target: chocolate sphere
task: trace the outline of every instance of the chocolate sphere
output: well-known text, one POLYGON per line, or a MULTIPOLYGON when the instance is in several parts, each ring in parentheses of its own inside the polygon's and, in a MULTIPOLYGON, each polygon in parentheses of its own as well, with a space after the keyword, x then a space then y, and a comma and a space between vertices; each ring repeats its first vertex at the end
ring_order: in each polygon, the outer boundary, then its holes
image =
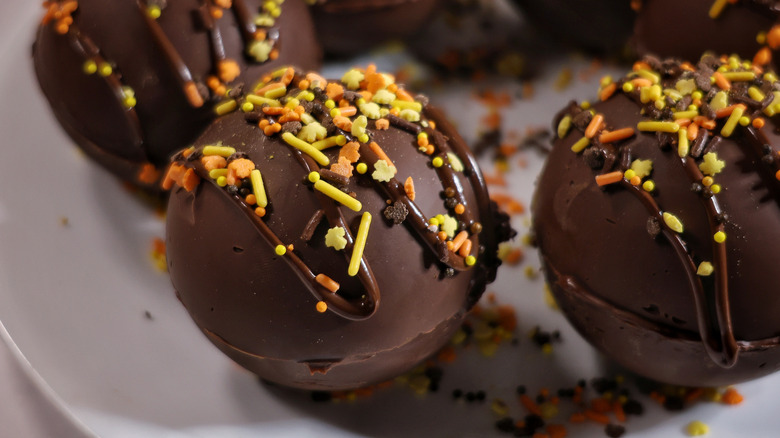
POLYGON ((528 19, 528 23, 550 38, 565 45, 595 53, 605 53, 618 52, 625 47, 631 34, 635 14, 631 7, 631 2, 626 0, 601 0, 597 1, 577 0, 515 0, 528 19))
POLYGON ((667 383, 698 386, 721 386, 763 376, 780 369, 780 323, 777 318, 780 306, 773 265, 780 252, 780 166, 777 131, 780 96, 776 76, 759 74, 752 67, 705 55, 695 68, 679 62, 646 60, 644 66, 619 81, 603 80, 600 100, 588 111, 573 103, 559 114, 554 125, 559 134, 540 177, 532 206, 533 224, 549 286, 565 315, 588 341, 617 363, 641 375, 667 383))
POLYGON ((320 41, 326 53, 338 56, 349 56, 387 41, 407 38, 422 28, 435 12, 441 0, 314 0, 311 10, 320 41))
POLYGON ((155 188, 160 173, 156 168, 166 166, 171 154, 190 144, 214 118, 216 105, 226 99, 228 90, 242 83, 254 83, 263 73, 291 63, 307 68, 317 68, 321 55, 307 7, 301 0, 263 2, 259 0, 210 0, 144 1, 62 0, 49 3, 33 49, 34 64, 39 83, 61 125, 88 155, 123 179, 147 188, 155 188))
MULTIPOLYGON (((758 35, 767 32, 780 20, 780 8, 775 0, 743 0, 735 3, 723 1, 701 0, 687 0, 683 2, 671 0, 643 0, 637 18, 633 37, 636 50, 640 55, 652 54, 661 57, 677 57, 694 62, 706 51, 727 54, 734 54, 747 59, 751 59, 768 43, 758 35)), ((777 36, 778 41, 769 48, 775 51, 780 43, 780 36, 777 36)))
POLYGON ((191 148, 176 156, 165 181, 172 188, 167 215, 167 252, 170 277, 181 301, 206 336, 233 360, 268 381, 303 389, 348 389, 379 382, 404 373, 446 343, 497 272, 497 245, 511 234, 506 216, 498 214, 489 200, 483 178, 466 146, 444 117, 421 97, 414 98, 391 82, 391 76, 355 68, 338 81, 327 82, 316 74, 282 76, 255 93, 273 92, 274 98, 248 95, 242 109, 215 121, 191 148))

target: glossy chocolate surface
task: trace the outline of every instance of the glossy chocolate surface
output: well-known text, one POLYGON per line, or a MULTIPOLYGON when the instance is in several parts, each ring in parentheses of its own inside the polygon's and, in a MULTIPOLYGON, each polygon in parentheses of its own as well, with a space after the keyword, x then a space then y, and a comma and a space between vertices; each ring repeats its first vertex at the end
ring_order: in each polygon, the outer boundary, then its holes
POLYGON ((735 54, 750 60, 763 45, 756 41, 759 32, 767 32, 780 18, 780 3, 775 0, 744 0, 733 3, 729 2, 716 18, 711 18, 710 11, 714 2, 710 0, 687 0, 682 2, 671 0, 643 0, 636 22, 633 41, 636 50, 639 55, 650 54, 661 57, 676 57, 695 62, 706 51, 728 54, 735 54))
MULTIPOLYGON (((565 137, 556 141, 538 183, 533 205, 534 226, 548 281, 560 306, 577 329, 604 354, 634 372, 667 383, 698 386, 720 386, 759 377, 780 369, 780 324, 776 318, 780 305, 773 260, 780 255, 780 247, 772 243, 780 240, 780 182, 777 177, 777 117, 766 118, 759 103, 746 98, 746 116, 767 121, 763 128, 737 125, 730 137, 720 133, 729 117, 717 118, 714 129, 699 128, 699 135, 690 142, 690 152, 680 158, 678 133, 639 132, 624 140, 602 145, 595 136, 586 150, 575 154, 570 148, 583 137, 583 128, 574 127, 565 137), (624 172, 635 159, 652 160, 652 173, 642 181, 652 180, 656 187, 651 193, 621 177, 616 183, 599 186, 594 177, 616 171, 624 172), (726 166, 712 177, 720 192, 704 186, 701 166, 707 153, 714 153, 726 166), (684 225, 681 234, 673 230, 662 214, 670 213, 684 225), (703 261, 715 268, 711 274, 698 272, 703 261), (718 244, 714 234, 725 231, 726 241, 718 244)), ((655 111, 640 103, 639 92, 618 93, 592 107, 596 113, 604 115, 607 130, 638 126, 639 121, 671 119, 671 112, 655 111)), ((675 74, 663 76, 662 86, 673 89, 681 71, 677 62, 663 65, 675 74)), ((573 104, 556 117, 555 127, 564 116, 581 114, 582 110, 573 104)), ((733 105, 742 95, 735 90, 729 96, 733 105)), ((720 91, 714 84, 712 94, 720 91)))
POLYGON ((350 56, 387 41, 407 38, 414 34, 427 24, 442 0, 320 0, 311 6, 312 16, 322 45, 326 53, 338 56, 350 56))
POLYGON ((171 154, 193 141, 215 116, 214 105, 226 97, 206 85, 209 77, 218 75, 222 60, 233 61, 240 71, 240 76, 219 82, 227 89, 246 82, 254 82, 265 72, 290 63, 316 69, 320 59, 320 48, 315 38, 308 10, 301 0, 288 0, 280 6, 281 14, 270 27, 254 25, 263 2, 256 0, 233 0, 230 8, 225 9, 197 0, 187 0, 163 2, 127 0, 109 2, 98 0, 79 0, 77 9, 72 12, 72 23, 64 34, 56 32, 57 20, 40 25, 33 51, 35 69, 41 87, 62 126, 88 154, 123 179, 152 188, 155 182, 145 183, 138 180, 139 167, 148 162, 156 166, 165 166, 171 154), (245 54, 255 31, 266 32, 266 40, 279 55, 261 63, 245 54), (87 63, 111 69, 88 74, 85 70, 87 63), (159 19, 150 18, 147 10, 159 7, 159 19), (125 105, 127 96, 134 99, 133 106, 125 105), (213 18, 212 11, 221 12, 221 18, 213 18))
MULTIPOLYGON (((170 276, 180 298, 201 330, 228 356, 266 380, 288 386, 307 389, 345 389, 380 382, 403 373, 440 348, 460 325, 465 312, 476 302, 497 271, 497 243, 511 236, 506 216, 497 214, 488 197, 481 175, 465 144, 438 110, 425 105, 424 116, 436 122, 437 130, 426 130, 437 151, 433 158, 448 151, 457 155, 465 168, 457 172, 448 163, 437 169, 431 165, 432 157, 418 150, 416 130, 425 130, 417 123, 394 120, 388 130, 376 130, 374 119, 367 122, 372 141, 378 143, 397 168, 398 175, 385 183, 372 178, 378 157, 364 142, 360 146, 360 162, 369 165, 366 174, 355 172, 342 189, 361 202, 361 212, 355 212, 314 189, 307 176, 314 170, 339 186, 315 160, 288 145, 278 134, 266 136, 256 122, 248 122, 240 111, 219 119, 195 142, 195 152, 187 158, 179 155, 174 163, 195 170, 201 181, 191 192, 177 185, 171 193, 167 218, 167 247, 170 276), (199 155, 204 145, 235 146, 238 156, 250 159, 261 172, 268 198, 265 215, 260 218, 235 189, 221 187, 207 173, 199 155), (459 217, 465 229, 482 231, 468 234, 476 264, 468 267, 463 257, 450 250, 427 225, 429 218, 441 213, 459 217), (358 276, 349 276, 347 270, 363 212, 371 213, 372 219, 358 276), (324 244, 328 229, 341 226, 346 229, 347 247, 339 251, 324 244), (322 273, 340 284, 336 294, 324 289, 313 277, 322 273), (386 211, 401 202, 407 212, 397 224, 386 216, 386 211), (466 207, 459 216, 444 204, 448 194, 466 207), (412 177, 416 189, 413 202, 403 188, 405 178, 412 177), (274 250, 279 244, 294 246, 281 257, 274 250), (321 314, 316 308, 319 300, 329 308, 321 314)), ((328 115, 314 112, 333 135, 353 136, 327 123, 328 115)), ((335 163, 340 147, 323 151, 335 163)))

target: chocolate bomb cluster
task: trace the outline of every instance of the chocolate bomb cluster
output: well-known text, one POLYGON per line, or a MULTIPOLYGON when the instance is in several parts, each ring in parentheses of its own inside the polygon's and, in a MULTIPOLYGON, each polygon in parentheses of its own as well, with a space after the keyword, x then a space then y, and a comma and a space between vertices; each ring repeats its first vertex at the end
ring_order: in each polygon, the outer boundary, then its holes
POLYGON ((350 389, 380 382, 403 373, 440 348, 460 326, 464 316, 496 275, 498 244, 513 235, 506 216, 496 211, 474 158, 448 121, 421 96, 413 96, 394 82, 394 78, 371 67, 350 70, 339 80, 327 80, 315 73, 303 73, 291 67, 276 72, 240 99, 238 110, 215 121, 191 147, 176 155, 164 182, 171 190, 167 218, 168 269, 178 296, 204 334, 229 357, 266 380, 287 386, 308 389, 350 389))
POLYGON ((318 68, 321 52, 307 7, 301 0, 208 0, 116 0, 58 0, 44 3, 46 10, 33 50, 34 63, 39 83, 61 125, 80 147, 96 161, 125 180, 146 188, 157 190, 159 175, 173 153, 191 143, 225 107, 244 84, 252 84, 264 73, 291 63, 307 68, 318 68))
POLYGON ((607 356, 632 371, 657 380, 680 385, 715 386, 731 384, 768 374, 780 369, 780 303, 774 265, 780 251, 780 164, 777 114, 780 110, 780 81, 765 65, 756 65, 733 56, 706 56, 696 64, 651 58, 636 63, 631 73, 620 79, 603 78, 596 104, 571 104, 556 117, 554 127, 558 135, 538 183, 533 204, 533 224, 547 279, 558 304, 580 333, 607 356))

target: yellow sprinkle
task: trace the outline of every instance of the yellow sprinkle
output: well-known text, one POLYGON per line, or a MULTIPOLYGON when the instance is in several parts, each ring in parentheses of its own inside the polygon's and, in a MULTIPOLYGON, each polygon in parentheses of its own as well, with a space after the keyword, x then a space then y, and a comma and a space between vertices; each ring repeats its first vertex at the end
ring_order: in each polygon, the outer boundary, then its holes
POLYGON ((695 100, 699 100, 703 98, 703 93, 700 91, 698 90, 691 93, 691 97, 695 100))
POLYGON ((476 259, 474 256, 470 255, 465 258, 465 264, 468 266, 472 266, 476 263, 476 259))
POLYGON ((568 133, 570 129, 571 125, 572 118, 570 115, 566 115, 566 116, 562 118, 557 127, 557 132, 558 138, 564 138, 568 133))
POLYGON ((748 94, 752 99, 760 102, 764 100, 766 96, 765 95, 765 94, 761 92, 759 88, 755 86, 752 86, 748 88, 748 94))
POLYGON ((624 177, 629 180, 636 176, 636 172, 632 169, 627 169, 624 173, 624 177))
POLYGON ((213 179, 216 179, 220 177, 224 177, 228 174, 228 169, 224 168, 220 169, 213 169, 209 171, 209 177, 213 179))
POLYGON ((591 108, 591 103, 588 101, 583 101, 580 106, 581 106, 582 109, 587 110, 591 108))
POLYGON ((217 115, 220 116, 227 114, 235 110, 238 105, 236 100, 231 99, 226 101, 222 102, 215 106, 214 110, 217 115))
POLYGON ((744 106, 736 106, 721 130, 721 134, 725 137, 730 137, 739 120, 744 114, 744 106))
POLYGON ((391 104, 391 106, 401 109, 401 110, 406 109, 410 109, 417 112, 422 112, 422 104, 414 101, 394 100, 391 104))
POLYGON ((753 81, 756 77, 755 73, 751 71, 747 71, 743 72, 726 72, 721 74, 730 81, 734 82, 745 81, 753 81))
POLYGON ((652 192, 655 188, 655 183, 651 180, 646 180, 642 185, 643 190, 644 190, 647 192, 652 192))
POLYGON ((314 184, 314 188, 354 211, 358 211, 362 210, 362 205, 359 201, 323 180, 319 179, 314 184))
POLYGON ((442 166, 443 164, 443 159, 440 157, 435 157, 432 161, 432 165, 436 168, 438 168, 442 166))
POLYGON ((743 116, 739 118, 738 123, 742 126, 747 126, 750 124, 752 120, 748 117, 747 116, 743 116))
POLYGON ((678 156, 683 158, 687 156, 689 152, 689 143, 687 135, 687 129, 681 127, 678 132, 678 156))
POLYGON ((284 96, 287 92, 287 91, 286 87, 277 87, 279 88, 274 88, 265 92, 263 97, 270 99, 277 99, 284 96))
POLYGON ((147 11, 149 16, 153 19, 158 19, 161 15, 161 9, 158 5, 153 5, 148 7, 147 11))
POLYGON ((308 180, 313 183, 315 183, 320 180, 321 177, 319 173, 313 171, 308 174, 308 180))
POLYGON ((98 69, 98 73, 102 76, 105 77, 109 76, 113 73, 113 69, 111 65, 110 64, 103 62, 105 63, 101 63, 98 69))
POLYGON ((317 312, 322 313, 324 313, 328 308, 327 303, 326 303, 323 301, 318 301, 316 305, 316 308, 317 312))
POLYGON ((572 145, 571 150, 576 153, 578 153, 582 151, 586 148, 587 148, 590 143, 590 140, 586 137, 582 137, 581 139, 576 142, 572 145))
POLYGON ((320 151, 310 144, 298 138, 290 132, 286 132, 282 134, 282 139, 291 146, 312 157, 316 162, 322 166, 327 166, 330 164, 330 160, 320 151))
POLYGON ((353 249, 348 269, 348 273, 350 276, 354 276, 358 273, 363 254, 372 217, 370 213, 364 212, 362 216, 353 247, 353 249))
POLYGON ((346 142, 346 137, 340 134, 333 136, 312 143, 312 146, 316 149, 320 151, 334 146, 343 146, 346 142))
POLYGON ((702 178, 702 185, 705 185, 703 186, 708 187, 712 185, 714 181, 712 177, 710 176, 706 176, 702 178))
POLYGON ((227 184, 227 180, 225 176, 219 176, 216 180, 217 185, 221 187, 225 187, 227 184))
POLYGON ((245 101, 241 106, 241 110, 246 113, 251 112, 254 110, 254 104, 250 103, 252 102, 245 101))
POLYGON ((713 184, 710 188, 713 194, 717 194, 720 193, 721 189, 721 186, 718 184, 713 184))
POLYGON ((674 215, 665 211, 662 216, 665 223, 670 229, 678 233, 683 233, 683 225, 681 221, 674 215))
POLYGON ((684 119, 692 119, 697 116, 699 115, 698 111, 692 110, 688 111, 682 111, 674 113, 673 116, 675 120, 684 119))
POLYGON ((660 76, 658 73, 645 69, 641 69, 636 71, 636 74, 641 77, 649 80, 656 84, 660 83, 660 76))
POLYGON ((637 124, 637 129, 641 131, 658 132, 664 132, 675 133, 679 131, 680 127, 677 123, 671 122, 647 121, 642 121, 637 124))
POLYGON ((283 245, 277 245, 275 248, 275 253, 280 256, 286 254, 287 250, 285 246, 283 245))
POLYGON ((337 108, 332 108, 329 114, 332 117, 337 117, 341 115, 341 113, 339 109, 337 108))
POLYGON ((686 433, 690 436, 700 436, 705 435, 709 433, 709 427, 704 423, 700 421, 691 421, 686 427, 686 433))
POLYGON ((722 231, 719 231, 715 233, 713 237, 714 241, 718 243, 722 243, 725 242, 726 238, 726 233, 722 231))
POLYGON ((630 82, 625 82, 622 87, 622 88, 625 93, 629 93, 633 91, 634 89, 634 85, 630 82))
POLYGON ((264 186, 261 173, 258 169, 255 169, 250 172, 250 180, 252 184, 253 192, 256 198, 256 202, 259 207, 265 208, 268 204, 267 195, 264 186))
POLYGON ((336 103, 331 99, 329 99, 325 101, 325 105, 328 109, 332 109, 336 107, 336 103))
POLYGON ((131 96, 127 96, 123 101, 124 106, 127 108, 134 108, 137 102, 135 97, 131 96))
POLYGON ((259 107, 263 105, 267 105, 271 107, 281 107, 282 105, 280 101, 275 99, 271 99, 253 94, 248 94, 245 98, 246 100, 254 105, 259 107))
POLYGON ((204 156, 214 155, 218 155, 224 157, 229 157, 236 152, 235 148, 226 146, 216 146, 210 145, 204 147, 202 151, 204 156))
POLYGON ((662 110, 665 108, 666 104, 663 100, 659 99, 654 102, 655 109, 662 110))
POLYGON ((357 164, 356 169, 359 174, 364 174, 367 172, 368 168, 366 163, 365 163, 362 162, 357 164))
POLYGON ((662 95, 662 89, 657 83, 649 87, 644 87, 640 89, 640 101, 643 103, 647 103, 652 101, 656 101, 660 99, 662 95))
POLYGON ((84 73, 88 74, 89 75, 96 73, 98 68, 96 63, 91 60, 89 60, 84 63, 83 68, 84 73))
POLYGON ((707 276, 711 275, 714 271, 714 267, 713 267, 712 263, 706 261, 701 263, 700 263, 697 270, 697 275, 702 276, 707 276))

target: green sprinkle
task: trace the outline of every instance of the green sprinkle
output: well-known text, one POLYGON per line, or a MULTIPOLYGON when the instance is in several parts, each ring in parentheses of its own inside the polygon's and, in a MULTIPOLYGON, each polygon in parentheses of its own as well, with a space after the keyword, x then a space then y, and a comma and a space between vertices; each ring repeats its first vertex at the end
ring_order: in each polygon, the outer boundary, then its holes
POLYGON ((396 172, 396 168, 390 165, 384 160, 378 160, 374 165, 375 170, 372 174, 372 179, 382 182, 389 182, 394 176, 396 172))
POLYGON ((645 160, 635 159, 631 164, 631 170, 633 170, 637 176, 641 178, 645 178, 645 177, 649 176, 653 168, 653 164, 652 160, 645 160))

